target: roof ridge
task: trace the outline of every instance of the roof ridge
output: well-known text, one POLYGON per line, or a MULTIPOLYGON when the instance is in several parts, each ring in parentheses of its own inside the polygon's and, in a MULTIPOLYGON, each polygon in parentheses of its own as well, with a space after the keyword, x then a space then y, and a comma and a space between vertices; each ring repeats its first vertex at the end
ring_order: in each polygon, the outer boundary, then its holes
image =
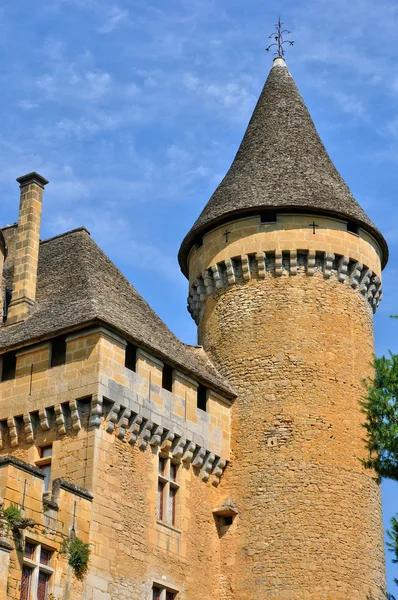
POLYGON ((89 231, 86 227, 82 226, 77 228, 76 228, 51 237, 43 240, 40 240, 40 245, 45 244, 54 240, 79 232, 86 232, 91 238, 91 235, 89 231))

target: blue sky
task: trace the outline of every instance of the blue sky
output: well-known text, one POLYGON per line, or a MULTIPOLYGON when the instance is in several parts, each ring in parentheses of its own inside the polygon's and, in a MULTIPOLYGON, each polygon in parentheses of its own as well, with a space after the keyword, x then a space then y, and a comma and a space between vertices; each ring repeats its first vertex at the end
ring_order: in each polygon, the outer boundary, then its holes
MULTIPOLYGON (((195 343, 196 329, 185 308, 187 287, 176 261, 179 244, 230 165, 273 59, 264 50, 279 13, 292 32, 295 42, 286 59, 327 149, 358 201, 386 236, 391 250, 390 262, 384 273, 384 298, 375 319, 377 354, 398 350, 398 324, 387 317, 397 311, 398 213, 396 209, 398 150, 398 5, 395 0, 288 0, 284 1, 228 0, 43 0, 35 7, 28 1, 3 0, 0 7, 1 89, 0 182, 2 190, 2 223, 16 221, 19 193, 15 178, 35 169, 51 181, 46 188, 42 232, 43 238, 83 225, 175 333, 186 342, 195 343)), ((398 485, 389 483, 383 489, 386 520, 398 507, 398 485)), ((389 563, 389 585, 394 592, 393 569, 389 563)))

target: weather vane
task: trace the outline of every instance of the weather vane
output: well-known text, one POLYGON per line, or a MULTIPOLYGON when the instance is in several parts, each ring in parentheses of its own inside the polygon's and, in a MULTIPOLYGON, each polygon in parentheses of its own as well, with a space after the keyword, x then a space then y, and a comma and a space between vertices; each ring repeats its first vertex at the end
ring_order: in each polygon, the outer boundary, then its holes
POLYGON ((283 23, 278 17, 278 24, 275 24, 276 33, 272 33, 269 37, 269 39, 276 40, 266 48, 266 51, 270 51, 271 48, 275 46, 277 47, 277 51, 273 54, 279 57, 283 57, 285 53, 284 44, 288 44, 293 47, 295 41, 288 40, 284 40, 283 37, 286 34, 291 34, 291 32, 285 29, 282 29, 283 23))

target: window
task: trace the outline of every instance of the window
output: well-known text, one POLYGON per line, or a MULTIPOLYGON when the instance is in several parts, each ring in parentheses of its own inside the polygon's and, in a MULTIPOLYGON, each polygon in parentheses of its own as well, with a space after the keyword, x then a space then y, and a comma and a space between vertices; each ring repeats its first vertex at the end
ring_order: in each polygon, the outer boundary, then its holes
POLYGON ((16 356, 15 352, 11 352, 3 354, 2 359, 2 376, 1 380, 4 381, 14 379, 16 374, 16 356))
POLYGON ((178 482, 178 475, 179 465, 168 458, 159 456, 158 477, 157 508, 157 518, 158 520, 169 524, 175 527, 177 520, 177 503, 178 493, 180 486, 178 482))
POLYGON ((171 392, 172 391, 173 379, 173 369, 170 365, 164 364, 162 374, 162 388, 163 388, 171 392))
POLYGON ((277 221, 277 212, 275 211, 264 211, 260 213, 261 223, 276 223, 277 221))
POLYGON ((48 600, 49 596, 49 586, 53 569, 51 568, 52 550, 34 542, 26 541, 24 550, 21 583, 21 587, 20 600, 48 600))
POLYGON ((40 456, 40 460, 36 461, 36 465, 45 473, 44 488, 45 492, 49 490, 50 485, 51 481, 51 473, 52 451, 52 445, 50 445, 39 448, 40 456))
POLYGON ((197 408, 202 409, 200 410, 206 411, 207 409, 207 388, 201 384, 199 384, 197 391, 197 408))
POLYGON ((152 589, 152 600, 177 600, 177 592, 171 590, 159 585, 154 585, 152 589))
POLYGON ((59 336, 51 340, 51 357, 50 366, 53 367, 65 364, 66 360, 66 336, 59 336))
POLYGON ((358 235, 359 231, 359 228, 357 224, 351 221, 348 221, 347 224, 347 231, 354 234, 358 235))
POLYGON ((127 343, 125 354, 125 367, 135 372, 136 370, 136 360, 137 348, 133 344, 127 343))

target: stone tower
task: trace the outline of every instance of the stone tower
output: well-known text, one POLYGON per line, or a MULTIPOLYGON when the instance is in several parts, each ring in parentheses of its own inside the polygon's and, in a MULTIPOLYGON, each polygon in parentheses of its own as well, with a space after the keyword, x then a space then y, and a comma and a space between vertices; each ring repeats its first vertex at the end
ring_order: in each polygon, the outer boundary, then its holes
POLYGON ((220 486, 224 494, 232 499, 239 512, 221 542, 220 599, 225 600, 279 599, 382 600, 385 584, 380 489, 358 460, 365 455, 360 401, 364 393, 361 380, 370 374, 373 349, 373 314, 381 298, 381 272, 389 255, 385 240, 353 197, 331 161, 283 59, 276 58, 232 166, 182 243, 179 257, 181 268, 190 281, 189 309, 198 326, 200 344, 239 393, 233 407, 231 460, 220 486))

